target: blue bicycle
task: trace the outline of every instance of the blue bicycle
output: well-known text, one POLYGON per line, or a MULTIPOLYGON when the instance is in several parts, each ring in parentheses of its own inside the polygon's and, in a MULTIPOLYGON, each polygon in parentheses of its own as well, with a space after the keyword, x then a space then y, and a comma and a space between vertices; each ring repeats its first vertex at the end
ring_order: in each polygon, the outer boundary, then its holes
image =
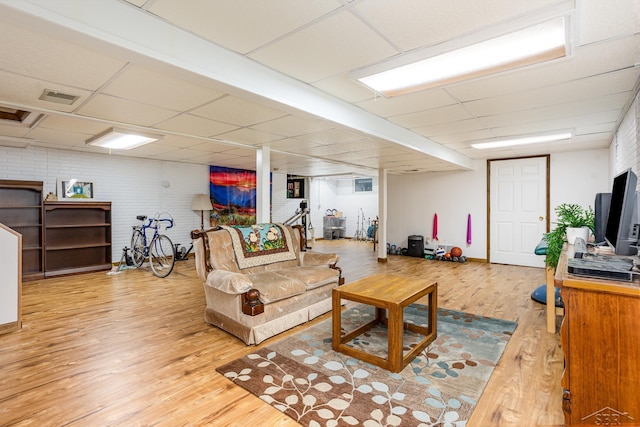
POLYGON ((138 267, 142 266, 146 258, 148 258, 153 274, 161 278, 168 276, 173 270, 176 259, 174 245, 168 236, 161 234, 159 230, 163 227, 166 229, 172 228, 174 224, 173 218, 167 214, 167 217, 161 217, 158 213, 152 218, 148 218, 140 215, 136 217, 143 224, 134 226, 131 241, 131 253, 134 266, 138 267), (147 232, 148 228, 154 230, 149 244, 147 244, 147 232))

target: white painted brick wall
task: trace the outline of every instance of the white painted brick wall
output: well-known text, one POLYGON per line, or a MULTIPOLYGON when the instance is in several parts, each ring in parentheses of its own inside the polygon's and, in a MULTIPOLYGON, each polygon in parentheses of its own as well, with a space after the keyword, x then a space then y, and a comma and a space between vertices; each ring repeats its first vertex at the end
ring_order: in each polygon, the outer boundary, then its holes
POLYGON ((193 196, 199 193, 209 193, 209 167, 205 165, 198 165, 102 154, 88 153, 33 147, 23 149, 0 147, 0 179, 33 180, 44 181, 44 193, 52 192, 56 193, 57 178, 79 178, 94 182, 96 201, 112 201, 112 234, 113 262, 119 261, 122 253, 122 247, 130 245, 131 226, 137 224, 136 215, 153 215, 157 212, 169 212, 175 220, 175 227, 165 232, 175 242, 187 247, 190 243, 190 234, 191 230, 200 228, 200 214, 190 209, 193 196), (165 180, 170 184, 167 189, 161 185, 165 180))
MULTIPOLYGON (((628 168, 632 168, 636 174, 640 174, 640 101, 640 94, 637 94, 635 99, 624 118, 619 127, 612 142, 613 146, 614 160, 613 164, 612 177, 628 168)), ((640 181, 637 188, 640 190, 640 181)))

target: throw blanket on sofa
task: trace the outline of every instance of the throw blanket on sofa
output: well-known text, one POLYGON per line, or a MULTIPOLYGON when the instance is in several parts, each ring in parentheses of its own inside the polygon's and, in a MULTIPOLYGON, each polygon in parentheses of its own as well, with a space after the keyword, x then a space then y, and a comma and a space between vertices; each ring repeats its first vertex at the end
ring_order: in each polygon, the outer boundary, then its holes
POLYGON ((292 238, 287 228, 276 224, 266 223, 243 227, 238 227, 220 226, 229 232, 232 240, 237 263, 239 268, 243 269, 277 262, 297 259, 293 245, 292 238))

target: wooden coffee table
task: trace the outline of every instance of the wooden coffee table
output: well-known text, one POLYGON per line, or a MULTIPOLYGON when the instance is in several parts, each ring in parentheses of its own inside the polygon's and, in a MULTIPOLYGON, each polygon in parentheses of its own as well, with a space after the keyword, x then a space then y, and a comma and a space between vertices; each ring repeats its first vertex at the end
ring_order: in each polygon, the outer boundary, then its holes
POLYGON ((396 373, 399 372, 437 337, 437 283, 413 278, 407 278, 382 274, 377 274, 333 289, 332 300, 332 348, 336 351, 359 359, 396 373), (376 307, 376 315, 374 320, 341 337, 341 300, 347 300, 362 303, 376 307), (380 323, 387 325, 388 333, 388 358, 385 359, 347 345, 352 339, 362 334, 380 323), (404 323, 403 317, 404 308, 424 297, 427 297, 429 310, 426 328, 415 324, 404 323), (403 335, 405 329, 425 336, 415 347, 403 355, 403 335))

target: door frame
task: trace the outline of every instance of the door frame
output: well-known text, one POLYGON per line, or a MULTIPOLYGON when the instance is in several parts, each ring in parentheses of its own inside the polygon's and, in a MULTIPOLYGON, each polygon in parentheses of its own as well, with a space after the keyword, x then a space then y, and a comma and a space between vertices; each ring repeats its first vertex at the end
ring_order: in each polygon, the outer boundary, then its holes
POLYGON ((491 163, 500 161, 517 160, 533 158, 546 158, 546 211, 545 215, 546 219, 546 232, 550 232, 550 154, 544 155, 537 155, 492 159, 487 159, 486 175, 487 185, 487 228, 486 242, 487 246, 486 250, 487 256, 487 262, 491 264, 491 254, 490 250, 491 240, 490 236, 491 230, 491 163))

